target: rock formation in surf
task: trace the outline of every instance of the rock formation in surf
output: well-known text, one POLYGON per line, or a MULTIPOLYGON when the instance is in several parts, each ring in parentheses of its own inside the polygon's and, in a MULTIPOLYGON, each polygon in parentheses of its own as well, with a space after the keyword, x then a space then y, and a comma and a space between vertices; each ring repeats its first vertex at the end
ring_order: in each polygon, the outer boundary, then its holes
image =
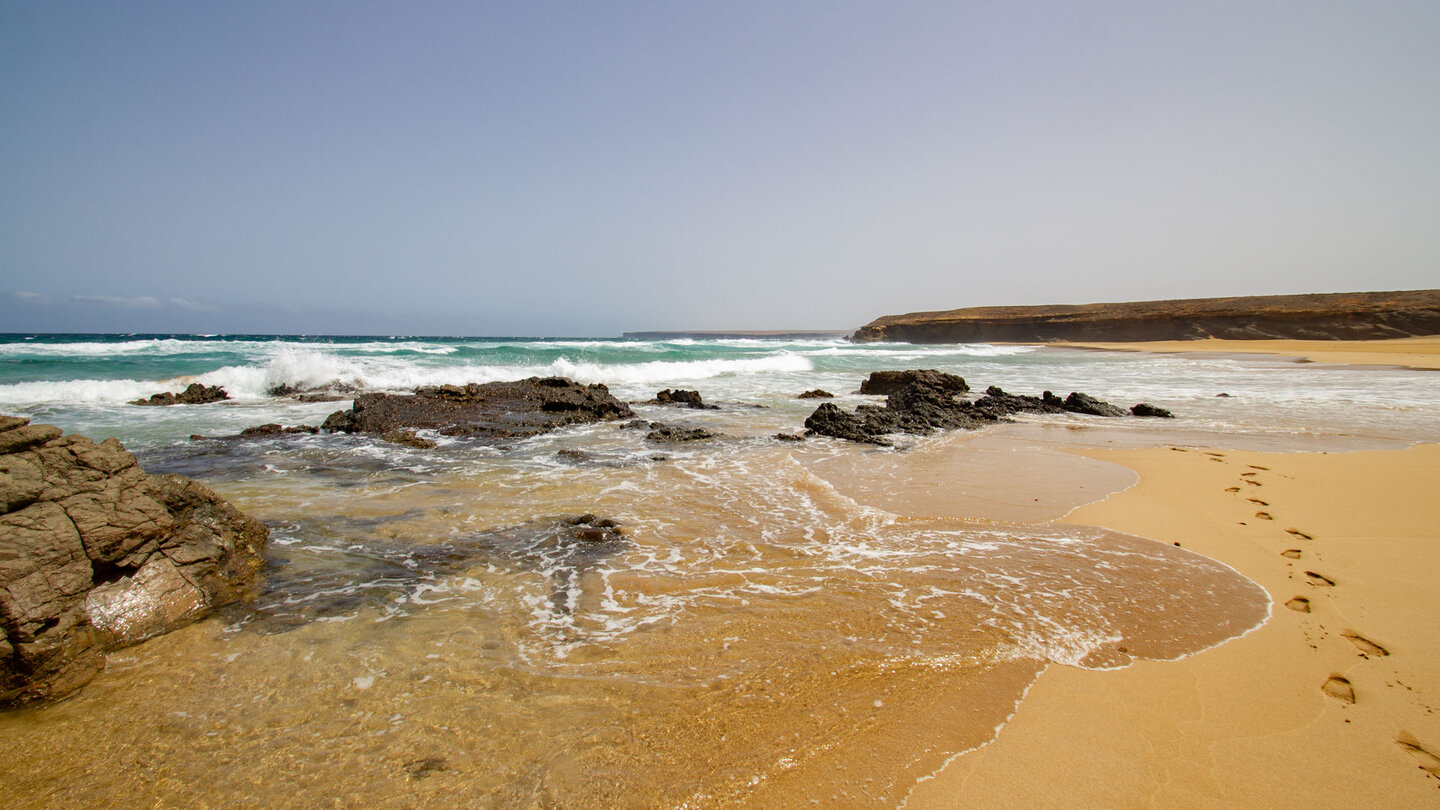
POLYGON ((104 665, 105 651, 134 644, 206 616, 217 606, 249 597, 258 583, 269 529, 229 505, 212 491, 179 475, 147 475, 115 438, 100 442, 16 417, 0 417, 0 707, 61 697, 85 685, 104 665))
POLYGON ((873 372, 861 386, 862 393, 888 393, 885 405, 859 405, 854 412, 845 412, 833 403, 823 403, 806 419, 805 426, 810 433, 884 446, 892 445, 887 435, 896 433, 923 434, 937 430, 972 429, 995 423, 1015 413, 1073 413, 1109 417, 1123 416, 1125 412, 1118 407, 1076 391, 1063 400, 1046 390, 1040 397, 1010 394, 995 386, 988 387, 983 396, 970 401, 961 397, 970 389, 961 377, 932 370, 912 370, 897 372, 873 372))
POLYGON ((143 406, 166 406, 184 404, 205 404, 230 399, 225 389, 219 386, 205 386, 199 383, 192 383, 183 391, 179 393, 167 392, 156 393, 145 399, 137 399, 128 404, 143 406))
POLYGON ((873 321, 850 336, 856 342, 899 342, 926 343, 1185 340, 1201 338, 1359 340, 1440 334, 1440 290, 1239 297, 1052 306, 984 307, 886 316, 873 321))
POLYGON ((382 435, 404 429, 431 429, 443 435, 493 439, 514 439, 539 435, 567 425, 613 420, 635 416, 628 406, 611 395, 605 384, 582 385, 561 377, 533 378, 512 382, 424 387, 409 395, 376 393, 357 396, 350 409, 333 412, 321 426, 325 431, 382 435))

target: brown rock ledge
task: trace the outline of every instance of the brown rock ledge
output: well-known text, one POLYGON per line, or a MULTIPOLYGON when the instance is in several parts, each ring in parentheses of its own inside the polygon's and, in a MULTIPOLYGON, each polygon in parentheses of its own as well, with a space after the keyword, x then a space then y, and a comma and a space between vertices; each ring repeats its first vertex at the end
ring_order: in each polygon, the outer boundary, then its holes
POLYGON ((215 607, 249 597, 259 578, 268 528, 238 511, 208 489, 179 475, 147 475, 117 439, 95 442, 50 426, 33 426, 21 418, 0 416, 0 708, 62 697, 85 685, 104 665, 104 653, 164 633, 208 615, 215 607))

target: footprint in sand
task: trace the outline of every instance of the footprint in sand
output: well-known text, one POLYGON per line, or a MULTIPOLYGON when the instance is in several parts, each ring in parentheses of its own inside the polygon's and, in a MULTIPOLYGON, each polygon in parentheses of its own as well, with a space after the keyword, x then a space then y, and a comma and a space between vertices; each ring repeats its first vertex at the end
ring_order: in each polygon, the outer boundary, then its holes
MULTIPOLYGON (((1257 498, 1248 498, 1247 500, 1257 505, 1262 506, 1269 506, 1268 502, 1261 500, 1257 498)), ((1238 491, 1238 488, 1235 489, 1238 491)))
POLYGON ((1417 738, 1405 731, 1401 731, 1395 740, 1398 745, 1416 758, 1419 767, 1433 776, 1440 778, 1440 756, 1425 748, 1417 738))
POLYGON ((1267 520, 1273 520, 1273 517, 1267 512, 1263 511, 1259 511, 1255 513, 1255 517, 1260 519, 1267 520))
POLYGON ((1226 492, 1230 492, 1232 493, 1241 491, 1237 485, 1236 487, 1230 487, 1225 489, 1226 492))
POLYGON ((1388 656, 1389 652, 1386 648, 1360 635, 1352 630, 1347 630, 1342 633, 1342 636, 1353 643, 1357 648, 1363 657, 1367 657, 1371 655, 1380 656, 1388 656))
POLYGON ((1297 612, 1306 613, 1311 612, 1310 600, 1302 596, 1296 596, 1285 602, 1285 607, 1297 612))
POLYGON ((1224 458, 1225 454, 1221 453, 1211 452, 1205 452, 1205 455, 1217 458, 1224 458))
POLYGON ((1340 675, 1332 674, 1321 687, 1322 692, 1331 697, 1349 704, 1354 704, 1356 700, 1355 692, 1351 683, 1348 679, 1340 675))
POLYGON ((1286 528, 1285 531, 1297 537, 1307 540, 1313 540, 1312 536, 1304 532, 1294 528, 1286 528))
POLYGON ((1248 479, 1244 479, 1243 483, 1253 486, 1263 486, 1260 482, 1248 479))
POLYGON ((1242 477, 1253 477, 1258 474, 1254 472, 1246 472, 1241 474, 1242 477))
POLYGON ((1333 587, 1337 583, 1327 577, 1318 573, 1311 571, 1305 571, 1305 575, 1312 585, 1324 587, 1333 587))
POLYGON ((1291 559, 1299 559, 1302 555, 1302 551, 1299 549, 1288 549, 1281 552, 1281 556, 1291 559))
POLYGON ((1270 468, 1264 466, 1256 465, 1246 465, 1250 468, 1255 470, 1268 471, 1270 468))

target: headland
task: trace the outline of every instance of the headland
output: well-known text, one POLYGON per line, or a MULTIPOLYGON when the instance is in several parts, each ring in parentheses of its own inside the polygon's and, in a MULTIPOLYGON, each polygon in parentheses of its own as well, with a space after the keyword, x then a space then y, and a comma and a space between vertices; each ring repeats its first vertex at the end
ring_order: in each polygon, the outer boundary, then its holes
POLYGON ((1258 296, 1065 305, 966 308, 946 311, 920 312, 881 317, 860 328, 851 338, 854 342, 977 343, 1180 341, 1210 338, 1230 339, 1369 340, 1440 334, 1440 289, 1410 291, 1258 296))

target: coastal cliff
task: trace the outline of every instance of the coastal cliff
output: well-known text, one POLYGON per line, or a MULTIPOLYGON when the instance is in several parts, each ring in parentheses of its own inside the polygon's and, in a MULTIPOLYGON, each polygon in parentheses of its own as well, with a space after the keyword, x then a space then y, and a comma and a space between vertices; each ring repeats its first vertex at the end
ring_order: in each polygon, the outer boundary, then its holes
POLYGON ((1049 306, 981 307, 880 317, 858 330, 849 338, 855 342, 896 342, 927 343, 1104 341, 1115 342, 1217 338, 1242 340, 1259 339, 1361 340, 1440 334, 1440 290, 1260 296, 1049 306))

